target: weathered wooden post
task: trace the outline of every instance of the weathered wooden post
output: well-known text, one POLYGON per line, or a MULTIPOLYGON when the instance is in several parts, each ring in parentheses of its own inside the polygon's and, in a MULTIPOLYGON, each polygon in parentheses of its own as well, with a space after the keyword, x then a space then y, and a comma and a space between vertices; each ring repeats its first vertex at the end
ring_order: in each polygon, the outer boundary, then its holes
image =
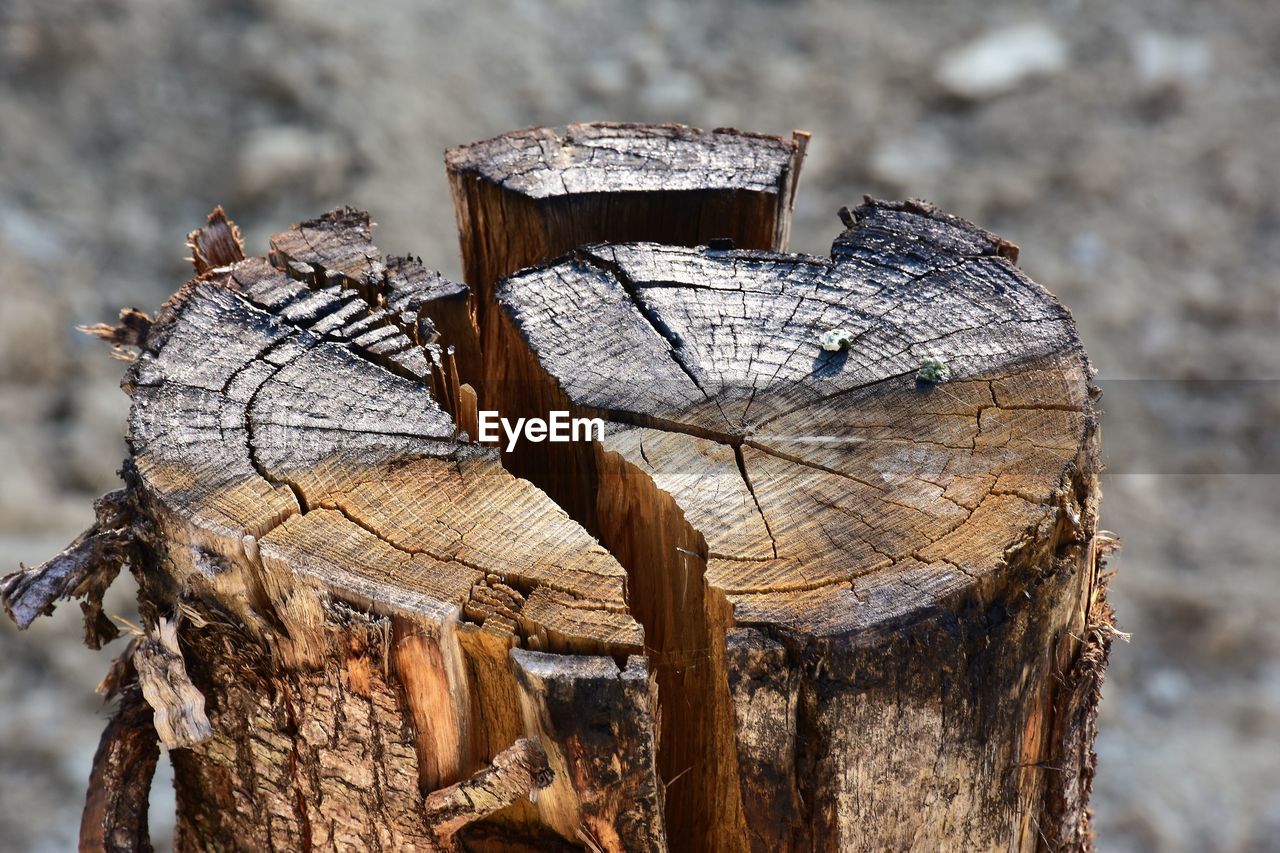
POLYGON ((133 398, 124 488, 100 501, 97 525, 59 557, 3 580, 4 605, 23 627, 60 597, 83 597, 91 643, 113 635, 100 594, 125 562, 138 577, 145 635, 134 639, 106 682, 121 700, 98 753, 81 838, 86 850, 146 849, 146 791, 161 741, 173 751, 180 849, 712 850, 1077 849, 1087 845, 1094 709, 1111 633, 1097 520, 1097 431, 1086 358, 1067 310, 1016 268, 1016 246, 920 202, 868 202, 850 212, 828 258, 783 254, 806 135, 790 139, 668 126, 588 125, 514 133, 448 153, 469 292, 408 258, 384 259, 372 245, 367 215, 340 209, 275 237, 268 258, 246 258, 234 226, 218 211, 191 238, 197 274, 149 320, 135 311, 98 333, 136 354, 123 385, 133 398), (559 413, 605 421, 603 439, 475 444, 478 406, 514 420, 559 413))

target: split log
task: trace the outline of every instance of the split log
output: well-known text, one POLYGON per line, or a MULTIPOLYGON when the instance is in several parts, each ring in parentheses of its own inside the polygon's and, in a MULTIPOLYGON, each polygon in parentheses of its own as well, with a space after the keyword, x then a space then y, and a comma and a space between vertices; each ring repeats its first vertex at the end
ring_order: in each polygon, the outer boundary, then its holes
POLYGON ((584 248, 569 260, 510 278, 498 290, 487 377, 505 412, 525 416, 556 409, 613 422, 604 442, 516 448, 508 464, 562 502, 629 570, 629 605, 645 629, 660 700, 659 768, 668 783, 667 832, 722 849, 819 849, 832 838, 839 849, 1035 847, 1042 836, 1076 838, 1077 811, 1062 826, 1050 824, 1044 806, 1085 769, 1062 764, 1062 746, 1050 737, 1099 589, 1093 545, 1097 460, 1088 366, 1066 310, 1001 256, 1007 244, 922 206, 870 203, 826 259, 638 244, 584 248), (942 353, 952 377, 938 385, 916 378, 923 359, 942 353), (820 333, 847 328, 853 341, 839 353, 819 348, 820 333))
POLYGON ((104 738, 81 839, 86 849, 144 849, 145 814, 136 795, 154 767, 155 737, 139 731, 141 696, 169 714, 181 849, 709 850, 1070 849, 1086 846, 1094 707, 1110 636, 1097 529, 1097 435, 1087 361, 1066 309, 1018 270, 1012 244, 924 204, 869 202, 846 217, 829 259, 782 254, 803 142, 721 131, 594 125, 514 134, 449 153, 468 281, 476 288, 477 327, 467 291, 408 259, 383 259, 372 246, 368 216, 340 209, 275 237, 269 258, 247 258, 234 226, 218 211, 190 239, 197 274, 150 321, 104 337, 138 351, 123 386, 133 396, 125 490, 58 568, 27 570, 0 591, 34 613, 61 596, 91 592, 123 553, 135 571, 148 641, 133 643, 109 678, 123 705, 104 738), (476 418, 466 378, 507 417, 569 413, 608 421, 603 441, 522 444, 500 455, 458 436, 476 418), (819 336, 838 329, 846 347, 828 352, 819 336))
MULTIPOLYGON (((453 423, 431 394, 439 347, 414 341, 436 289, 406 296, 404 267, 369 263, 359 250, 368 220, 350 211, 339 211, 273 239, 273 261, 248 259, 210 270, 183 288, 160 312, 125 382, 135 401, 130 419, 131 489, 153 529, 143 593, 148 622, 182 618, 191 678, 207 698, 215 737, 175 754, 181 844, 251 842, 256 848, 432 845, 438 836, 420 795, 457 782, 485 767, 524 733, 520 686, 507 652, 516 645, 553 652, 627 656, 642 651, 642 631, 626 611, 623 569, 547 498, 500 468, 495 453, 456 441, 453 423)), ((540 827, 539 809, 526 800, 475 817, 517 836, 521 826, 540 827)), ((576 793, 563 775, 539 801, 573 812, 576 793)))
POLYGON ((595 242, 647 241, 692 246, 723 238, 742 248, 785 249, 800 169, 809 134, 798 131, 791 140, 728 129, 707 132, 683 126, 592 123, 570 125, 563 137, 547 127, 523 130, 450 150, 445 157, 459 225, 464 278, 476 291, 478 314, 482 322, 499 276, 558 256, 579 245, 595 242))

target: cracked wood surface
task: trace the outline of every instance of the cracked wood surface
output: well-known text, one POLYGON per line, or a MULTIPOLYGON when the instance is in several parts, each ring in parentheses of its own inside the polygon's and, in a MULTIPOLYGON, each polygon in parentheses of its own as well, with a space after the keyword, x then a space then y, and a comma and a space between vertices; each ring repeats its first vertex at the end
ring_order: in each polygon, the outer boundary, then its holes
POLYGON ((705 131, 681 125, 572 124, 562 134, 546 127, 522 130, 450 150, 445 158, 458 219, 465 280, 475 289, 479 319, 483 323, 498 278, 520 268, 546 261, 584 242, 645 240, 689 246, 725 238, 744 248, 786 248, 793 204, 808 135, 798 131, 789 139, 728 129, 705 131))
MULTIPOLYGON (((471 832, 540 837, 552 807, 564 833, 595 820, 599 831, 617 821, 660 822, 659 805, 630 803, 600 821, 589 809, 591 776, 560 776, 540 782, 542 806, 520 797, 450 823, 478 825, 442 838, 414 792, 436 791, 480 771, 536 723, 521 714, 523 687, 509 653, 513 646, 553 652, 569 666, 577 654, 626 657, 643 649, 643 632, 626 608, 623 568, 543 493, 502 469, 495 452, 457 441, 454 421, 438 402, 450 363, 430 314, 442 299, 467 312, 464 289, 426 271, 416 259, 381 259, 369 240, 368 215, 344 208, 273 238, 271 259, 234 257, 224 236, 234 227, 218 215, 191 237, 200 275, 164 305, 151 326, 124 384, 133 397, 129 435, 132 494, 147 522, 147 552, 155 571, 144 574, 143 612, 151 624, 182 622, 191 680, 208 699, 213 739, 181 737, 180 844, 251 837, 264 847, 457 846, 471 832), (227 625, 241 626, 232 655, 227 625), (233 734, 249 722, 253 743, 233 734)), ((615 698, 596 690, 578 704, 609 701, 599 712, 647 714, 648 691, 615 698)), ((631 742, 614 735, 604 739, 624 752, 631 742)))
MULTIPOLYGON (((182 581, 189 573, 218 587, 241 583, 238 615, 249 625, 277 618, 289 627, 290 646, 305 657, 307 632, 320 617, 304 600, 293 601, 292 580, 276 589, 278 576, 298 575, 380 612, 439 620, 471 603, 491 575, 509 587, 515 607, 494 614, 490 628, 558 648, 623 653, 640 648, 640 629, 625 613, 622 569, 549 500, 502 469, 493 453, 455 442, 453 422, 429 393, 430 351, 410 340, 396 323, 345 285, 302 281, 254 258, 193 282, 163 308, 127 380, 135 400, 129 426, 132 457, 147 499, 158 513, 181 519, 181 533, 201 556, 175 558, 172 569, 182 581), (265 596, 266 611, 253 596, 265 596)), ((373 275, 363 266, 349 274, 373 275)))
POLYGON ((840 237, 832 260, 750 252, 635 245, 586 247, 565 262, 519 275, 502 286, 498 298, 531 358, 575 409, 614 421, 602 449, 620 454, 672 497, 707 543, 707 584, 730 597, 738 623, 775 625, 818 637, 868 625, 859 607, 808 608, 806 602, 826 597, 853 603, 859 590, 901 567, 925 566, 959 586, 997 571, 1007 548, 1048 515, 1092 428, 1088 364, 1066 310, 991 247, 963 244, 975 253, 959 256, 947 240, 952 230, 967 233, 924 208, 873 203, 858 209, 859 223, 840 237), (914 379, 922 357, 941 353, 953 370, 951 381, 935 385, 914 379), (819 333, 838 326, 854 331, 852 346, 834 354, 817 347, 819 333))
POLYGON ((124 489, 100 503, 97 524, 55 560, 5 579, 0 594, 14 617, 28 622, 60 597, 84 597, 90 641, 109 639, 100 596, 124 560, 134 569, 148 642, 134 642, 103 683, 125 700, 104 738, 81 834, 85 849, 146 849, 144 787, 154 765, 157 726, 173 749, 180 849, 681 850, 1079 849, 1087 846, 1095 705, 1111 632, 1097 519, 1097 438, 1087 362, 1066 309, 1016 268, 1017 246, 920 202, 868 202, 850 212, 828 258, 783 254, 804 142, 724 130, 596 124, 516 132, 447 154, 469 290, 410 258, 384 258, 373 245, 369 215, 343 207, 275 236, 268 258, 248 258, 238 230, 219 208, 188 239, 196 274, 154 317, 131 310, 91 333, 137 354, 123 384, 133 398, 124 489), (475 417, 472 391, 508 418, 565 410, 608 420, 604 441, 522 445, 504 455, 458 438, 475 417), (914 380, 922 358, 944 357, 952 379, 936 386, 914 380), (822 351, 817 335, 838 326, 853 332, 846 352, 822 351))
POLYGON ((1015 267, 1016 246, 923 203, 868 202, 850 213, 828 259, 735 249, 644 244, 585 245, 559 261, 518 273, 497 286, 494 311, 485 322, 486 386, 506 415, 531 416, 557 407, 611 421, 604 442, 562 449, 523 447, 503 456, 507 466, 545 488, 628 568, 630 605, 645 629, 662 712, 658 766, 667 783, 668 834, 684 849, 877 849, 952 844, 978 849, 1073 846, 1088 839, 1082 823, 1051 817, 1065 789, 1076 804, 1088 795, 1078 748, 1050 734, 1060 684, 1077 656, 1100 583, 1091 543, 1096 507, 1096 439, 1089 366, 1067 310, 1015 267), (943 356, 953 374, 936 386, 914 378, 923 358, 943 356), (832 353, 817 346, 820 333, 840 326, 854 333, 848 349, 832 353), (1046 757, 1075 751, 1071 768, 1055 768, 1046 757))

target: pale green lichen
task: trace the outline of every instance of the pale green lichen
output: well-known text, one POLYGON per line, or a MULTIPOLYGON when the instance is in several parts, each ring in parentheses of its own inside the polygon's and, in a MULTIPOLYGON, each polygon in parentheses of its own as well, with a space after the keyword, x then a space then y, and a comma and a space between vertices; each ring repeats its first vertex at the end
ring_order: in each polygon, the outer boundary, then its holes
POLYGON ((950 378, 951 372, 950 368, 942 358, 935 356, 927 356, 922 360, 916 375, 916 380, 933 384, 945 382, 950 378))
POLYGON ((833 352, 845 349, 851 344, 855 334, 847 328, 838 327, 819 334, 819 342, 823 350, 833 352))

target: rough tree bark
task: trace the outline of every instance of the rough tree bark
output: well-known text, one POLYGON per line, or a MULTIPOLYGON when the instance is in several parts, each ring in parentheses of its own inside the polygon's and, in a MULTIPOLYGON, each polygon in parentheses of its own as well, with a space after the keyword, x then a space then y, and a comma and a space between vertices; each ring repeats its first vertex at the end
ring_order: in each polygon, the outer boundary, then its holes
POLYGON ((1087 361, 1066 308, 1018 271, 1013 245, 920 202, 869 202, 850 212, 828 259, 783 254, 804 140, 666 127, 594 125, 520 132, 448 153, 469 293, 408 258, 382 259, 363 213, 340 209, 274 237, 268 259, 246 258, 236 229, 218 210, 190 239, 197 274, 150 321, 136 311, 95 333, 137 353, 123 385, 133 398, 125 488, 100 502, 97 524, 59 557, 3 581, 4 606, 24 625, 60 597, 83 596, 90 641, 109 639, 101 592, 126 561, 138 579, 145 636, 135 637, 103 686, 121 700, 99 750, 81 837, 85 849, 146 849, 145 794, 160 741, 175 761, 180 849, 712 850, 1077 849, 1087 846, 1094 710, 1111 634, 1102 564, 1110 539, 1097 529, 1097 435, 1087 361), (604 441, 521 444, 502 454, 465 440, 476 422, 474 387, 509 419, 564 411, 608 421, 604 441), (916 379, 926 357, 947 362, 946 382, 916 379), (847 329, 847 348, 822 350, 819 333, 847 329))

